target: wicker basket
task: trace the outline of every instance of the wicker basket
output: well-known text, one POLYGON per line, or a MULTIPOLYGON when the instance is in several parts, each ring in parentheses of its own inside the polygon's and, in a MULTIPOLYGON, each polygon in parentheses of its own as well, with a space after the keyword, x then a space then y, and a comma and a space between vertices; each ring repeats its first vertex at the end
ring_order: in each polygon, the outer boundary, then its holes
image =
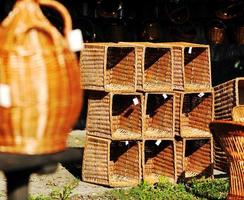
POLYGON ((134 92, 136 89, 136 55, 135 48, 130 45, 111 43, 86 43, 85 48, 81 51, 80 60, 81 75, 83 78, 83 85, 84 89, 93 90, 112 92, 134 92))
POLYGON ((244 159, 244 124, 240 122, 227 121, 221 120, 215 120, 217 121, 213 121, 210 125, 210 128, 214 135, 219 138, 222 147, 226 153, 229 159, 230 175, 230 183, 229 198, 227 199, 244 199, 244 165, 243 167, 244 159))
POLYGON ((177 42, 172 43, 160 43, 160 45, 166 46, 170 46, 173 50, 173 86, 174 90, 195 91, 210 90, 212 86, 211 75, 210 49, 208 45, 195 44, 191 43, 177 42))
POLYGON ((86 144, 84 152, 82 172, 82 178, 84 181, 113 187, 117 187, 134 186, 140 183, 141 179, 141 146, 140 142, 134 141, 112 141, 108 139, 104 139, 91 136, 87 136, 86 140, 86 144))
POLYGON ((219 119, 232 120, 232 110, 235 106, 244 105, 244 77, 239 77, 218 85, 214 87, 215 95, 215 119, 219 119))
POLYGON ((179 105, 176 105, 175 122, 175 131, 180 131, 175 134, 184 137, 207 137, 211 136, 211 134, 209 128, 209 124, 213 119, 214 115, 213 104, 213 92, 209 91, 205 91, 205 92, 198 93, 176 92, 176 103, 179 103, 179 98, 180 100, 180 108, 179 110, 179 105), (179 113, 180 110, 180 115, 179 113))
POLYGON ((198 177, 202 176, 209 177, 213 175, 213 141, 212 137, 206 138, 186 138, 176 137, 176 153, 177 157, 176 159, 177 167, 177 171, 178 181, 182 181, 182 180, 194 177, 198 177))
POLYGON ((143 130, 143 138, 145 139, 162 138, 173 138, 174 136, 174 118, 175 116, 174 111, 175 101, 174 94, 170 93, 146 93, 145 96, 145 101, 143 119, 144 117, 143 123, 144 121, 143 130))
POLYGON ((136 48, 137 62, 137 90, 149 92, 164 91, 173 91, 172 67, 172 51, 171 47, 161 46, 155 43, 143 42, 136 42, 126 43, 122 42, 121 44, 126 44, 131 45, 136 48))
MULTIPOLYGON (((2 23, 0 29, 0 101, 0 114, 1 118, 0 133, 1 134, 0 147, 0 152, 6 152, 26 154, 41 154, 52 153, 64 150, 66 146, 66 139, 80 112, 81 104, 81 97, 80 80, 78 63, 74 54, 69 50, 67 42, 55 27, 51 25, 40 9, 39 1, 33 0, 18 0, 9 16, 2 23)), ((70 17, 67 11, 62 5, 55 1, 41 0, 42 5, 53 8, 60 13, 64 20, 64 35, 67 38, 72 26, 70 17)))
POLYGON ((94 92, 90 92, 88 99, 88 105, 87 122, 86 129, 94 136, 116 140, 122 140, 142 139, 142 120, 143 95, 138 93, 129 94, 123 93, 124 94, 119 94, 100 92, 94 92))
POLYGON ((176 182, 176 148, 174 139, 169 140, 165 140, 164 138, 161 140, 149 140, 143 141, 142 150, 143 156, 142 154, 143 179, 149 183, 155 183, 159 181, 162 176, 169 178, 172 182, 176 182))

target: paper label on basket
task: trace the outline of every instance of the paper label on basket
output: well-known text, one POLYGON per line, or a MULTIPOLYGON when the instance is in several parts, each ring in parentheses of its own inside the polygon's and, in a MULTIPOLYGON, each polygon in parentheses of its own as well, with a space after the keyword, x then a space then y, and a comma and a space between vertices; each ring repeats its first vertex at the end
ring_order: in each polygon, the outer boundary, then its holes
POLYGON ((71 51, 75 52, 79 51, 84 48, 84 43, 82 33, 80 29, 74 29, 76 30, 72 30, 68 35, 68 41, 69 47, 71 51))
POLYGON ((198 98, 199 96, 200 98, 204 96, 204 93, 202 92, 198 94, 198 98))
POLYGON ((167 94, 163 93, 165 94, 162 95, 164 99, 167 99, 168 95, 167 97, 167 94))
POLYGON ((139 103, 139 101, 137 97, 136 96, 133 100, 134 105, 140 104, 139 103))
POLYGON ((189 47, 188 52, 188 54, 191 54, 192 52, 192 47, 189 47))
POLYGON ((11 104, 11 98, 10 89, 9 85, 5 84, 0 84, 0 106, 7 108, 11 106, 12 102, 11 104))
POLYGON ((129 141, 125 141, 125 145, 128 146, 129 145, 129 141))
POLYGON ((158 146, 159 146, 161 142, 161 140, 158 140, 154 143, 158 146))

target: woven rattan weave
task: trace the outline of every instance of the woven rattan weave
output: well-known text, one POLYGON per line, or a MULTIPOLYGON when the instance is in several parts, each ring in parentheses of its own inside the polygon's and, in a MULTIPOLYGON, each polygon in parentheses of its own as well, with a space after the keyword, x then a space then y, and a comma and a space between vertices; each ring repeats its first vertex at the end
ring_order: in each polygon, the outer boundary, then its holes
POLYGON ((179 135, 183 137, 187 137, 191 138, 198 137, 209 137, 211 136, 209 128, 209 124, 213 119, 214 115, 213 100, 214 102, 213 96, 213 92, 209 91, 202 91, 201 93, 179 92, 175 92, 176 99, 176 103, 181 105, 176 105, 175 114, 175 127, 176 135, 179 135))
POLYGON ((135 92, 136 88, 136 55, 135 48, 130 45, 111 43, 86 43, 85 48, 81 51, 80 60, 81 77, 82 77, 84 89, 93 90, 97 90, 111 92, 135 92))
POLYGON ((87 136, 86 143, 83 160, 82 175, 83 180, 88 182, 100 184, 109 186, 113 187, 134 186, 140 183, 141 177, 141 143, 136 141, 112 141, 108 139, 104 139, 91 136, 87 136))
POLYGON ((210 124, 210 128, 213 134, 217 136, 221 142, 222 143, 220 143, 225 152, 228 157, 230 172, 230 188, 229 192, 228 199, 244 199, 244 165, 243 167, 244 159, 244 124, 240 122, 229 121, 223 120, 215 120, 210 124))
POLYGON ((169 178, 172 182, 176 182, 176 150, 175 141, 174 139, 168 140, 163 139, 161 140, 149 140, 143 141, 142 150, 142 155, 143 179, 149 183, 154 183, 159 181, 162 176, 169 178))
POLYGON ((89 132, 95 136, 99 137, 112 139, 117 140, 126 139, 124 140, 137 139, 142 139, 142 121, 143 99, 143 95, 139 93, 123 93, 119 94, 94 91, 90 93, 88 100, 88 106, 87 123, 86 127, 89 132))
POLYGON ((206 138, 186 138, 176 137, 176 148, 177 160, 176 158, 177 166, 177 174, 179 182, 182 179, 194 177, 198 177, 202 176, 209 177, 213 175, 213 141, 212 137, 206 138))
POLYGON ((39 4, 53 8, 59 11, 64 20, 64 34, 66 38, 71 30, 71 19, 66 9, 56 1, 46 0, 18 0, 9 16, 3 21, 0 27, 0 115, 1 122, 0 125, 0 151, 5 152, 29 154, 41 154, 54 152, 64 150, 67 136, 75 122, 79 114, 81 106, 81 95, 79 69, 77 61, 74 54, 69 50, 67 41, 46 18, 43 14, 39 4))
POLYGON ((163 138, 173 138, 174 136, 174 123, 175 111, 174 113, 175 107, 175 101, 174 94, 172 93, 147 93, 145 94, 144 111, 143 116, 144 118, 143 123, 144 121, 143 130, 143 137, 144 139, 163 138))
POLYGON ((212 86, 211 77, 211 72, 210 53, 209 46, 205 45, 189 43, 179 42, 174 42, 170 43, 162 43, 158 44, 161 45, 172 48, 172 52, 173 60, 172 62, 173 66, 173 86, 174 90, 195 91, 199 91, 210 90, 212 86))

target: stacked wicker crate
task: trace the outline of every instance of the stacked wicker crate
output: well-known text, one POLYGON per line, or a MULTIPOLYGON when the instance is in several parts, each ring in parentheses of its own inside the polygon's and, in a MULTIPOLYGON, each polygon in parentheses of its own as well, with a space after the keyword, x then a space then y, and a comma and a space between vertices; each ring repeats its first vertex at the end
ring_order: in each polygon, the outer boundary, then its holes
POLYGON ((211 70, 209 46, 187 43, 168 43, 163 45, 169 45, 172 47, 173 61, 173 87, 176 100, 175 113, 175 134, 177 161, 177 174, 178 180, 194 176, 211 176, 213 172, 213 140, 209 128, 209 123, 213 120, 214 114, 213 104, 214 98, 211 83, 211 70))
POLYGON ((110 43, 92 43, 90 44, 85 44, 85 48, 81 53, 81 57, 80 61, 83 80, 84 89, 89 90, 87 118, 87 126, 86 124, 87 134, 86 143, 83 160, 82 176, 84 181, 117 187, 137 185, 141 179, 141 149, 142 129, 142 115, 143 99, 142 94, 136 92, 136 53, 135 48, 129 45, 110 43))
POLYGON ((209 47, 205 45, 200 45, 185 43, 165 43, 161 44, 145 43, 121 43, 117 44, 109 43, 96 43, 94 44, 86 44, 81 56, 81 66, 84 88, 91 91, 88 103, 87 128, 88 132, 83 164, 83 179, 90 182, 113 186, 128 186, 137 184, 142 178, 150 182, 157 182, 160 176, 166 176, 175 181, 186 172, 193 172, 198 175, 203 174, 211 175, 213 154, 212 145, 212 137, 207 126, 213 117, 213 95, 211 85, 211 79, 209 53, 209 47))

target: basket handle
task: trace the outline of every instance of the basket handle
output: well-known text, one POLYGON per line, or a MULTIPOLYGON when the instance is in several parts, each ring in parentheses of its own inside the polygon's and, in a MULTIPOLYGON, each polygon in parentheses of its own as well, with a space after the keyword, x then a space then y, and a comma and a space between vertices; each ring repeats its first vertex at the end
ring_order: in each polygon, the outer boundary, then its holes
POLYGON ((72 29, 72 20, 70 15, 67 9, 61 4, 56 1, 52 0, 35 0, 38 1, 40 5, 45 6, 51 8, 52 8, 60 13, 61 17, 63 18, 64 24, 63 32, 66 39, 68 38, 68 35, 69 33, 72 29))

